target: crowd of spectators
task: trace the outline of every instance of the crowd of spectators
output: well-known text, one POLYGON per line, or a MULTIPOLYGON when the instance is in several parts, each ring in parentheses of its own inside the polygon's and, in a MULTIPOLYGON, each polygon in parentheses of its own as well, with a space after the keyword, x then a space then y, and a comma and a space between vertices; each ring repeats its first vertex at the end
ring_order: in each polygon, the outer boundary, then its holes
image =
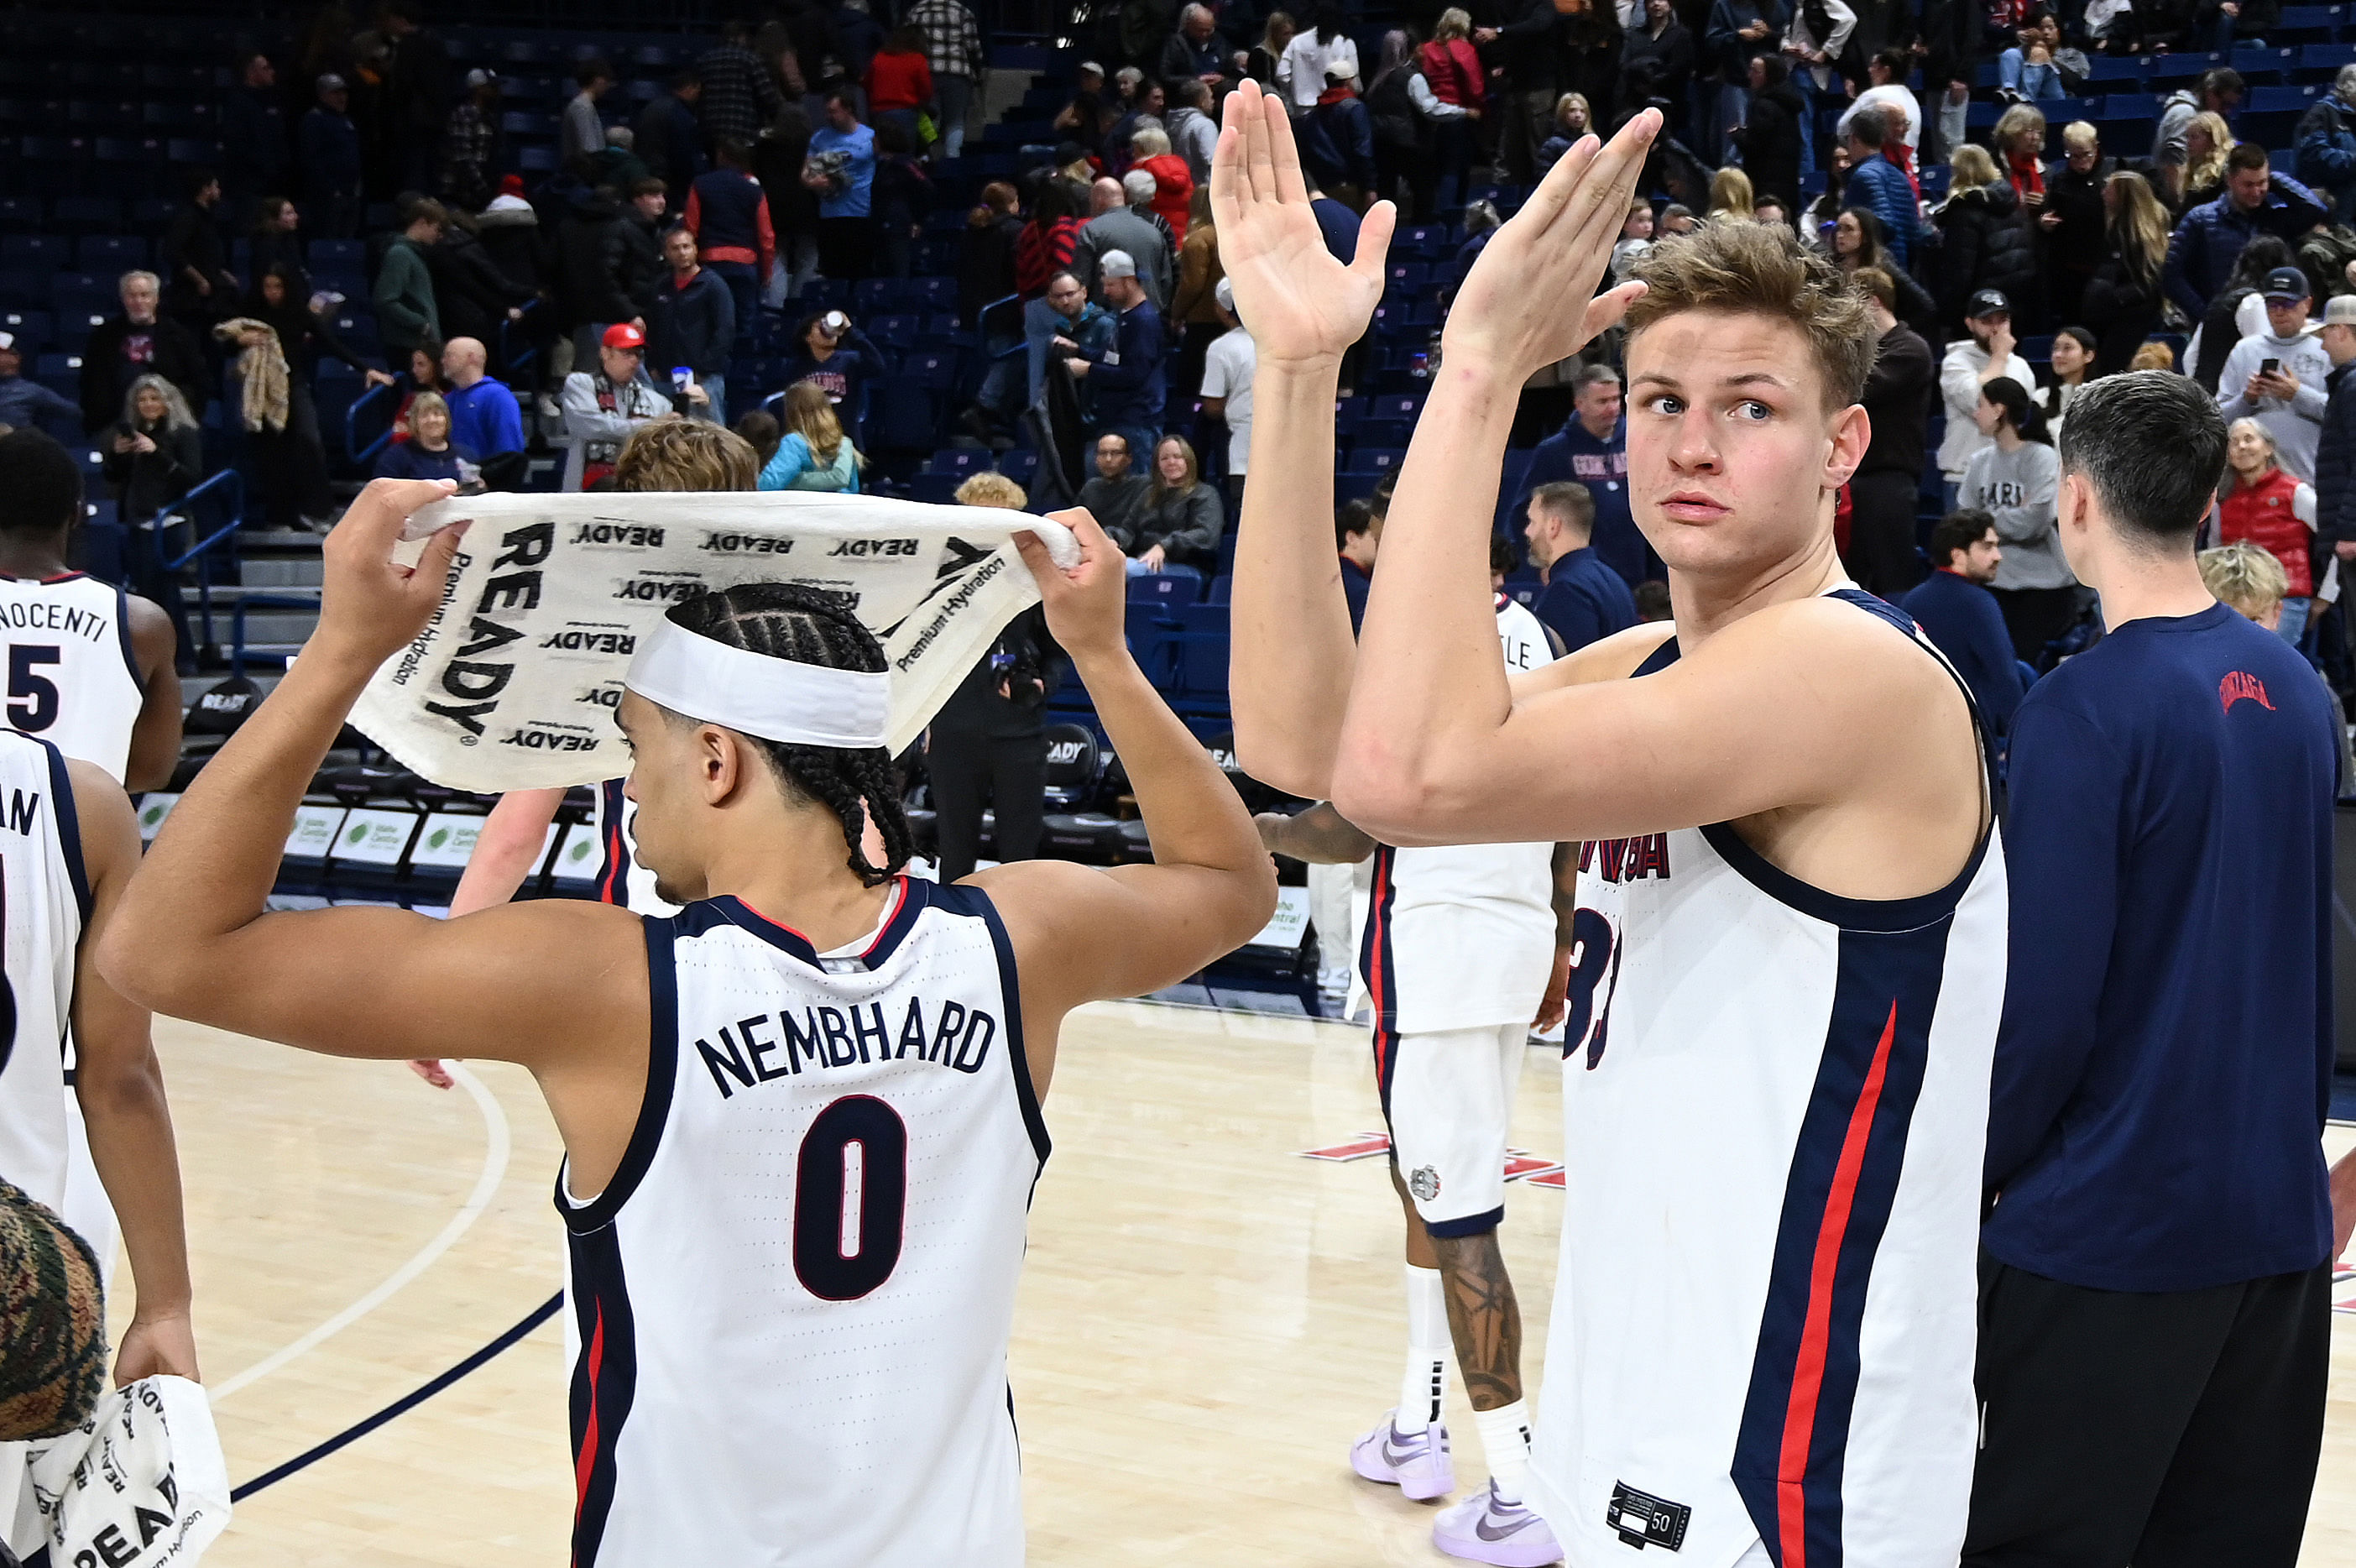
MULTIPOLYGON (((1950 567, 1930 535, 1941 515, 1987 516, 1998 547, 1970 582, 1987 590, 2017 660, 2040 670, 2094 635, 2090 599, 2054 545, 2052 436, 2085 381, 2155 360, 2200 380, 2280 478, 2228 474, 2214 529, 2276 553, 2288 585, 2276 623, 2344 686, 2353 685, 2337 563, 2356 556, 2356 478, 2345 456, 2356 391, 2342 385, 2356 330, 2356 65, 2341 70, 2278 152, 2237 135, 2249 90, 2224 66, 2155 102, 2147 144, 2108 148, 2092 120, 2049 124, 2042 107, 2087 88, 2091 58, 2264 39, 2274 7, 2050 11, 2031 0, 1941 0, 1922 7, 1826 0, 1654 0, 1602 5, 1495 0, 1370 30, 1329 0, 1284 10, 1130 2, 1103 11, 1055 74, 1067 85, 1049 134, 979 188, 960 162, 981 116, 990 60, 966 0, 794 5, 765 22, 734 22, 633 102, 605 59, 581 58, 552 123, 554 168, 516 176, 498 72, 457 70, 412 0, 391 0, 354 37, 316 37, 299 59, 242 54, 221 111, 222 166, 195 175, 153 272, 123 276, 121 312, 90 337, 77 413, 91 437, 123 424, 140 378, 159 380, 194 418, 213 402, 244 435, 258 516, 297 526, 332 512, 314 371, 326 359, 398 387, 379 471, 519 485, 530 452, 562 448, 562 484, 593 484, 632 424, 670 413, 734 424, 756 443, 772 488, 873 489, 870 395, 910 351, 811 286, 910 274, 937 206, 975 191, 955 246, 956 310, 972 356, 948 408, 950 440, 1061 448, 1033 496, 1095 504, 1147 572, 1217 574, 1248 470, 1252 348, 1224 285, 1207 185, 1226 92, 1249 76, 1287 103, 1329 247, 1347 255, 1366 206, 1385 198, 1458 246, 1407 288, 1440 309, 1511 201, 1575 142, 1651 106, 1666 118, 1613 266, 1701 220, 1784 222, 1833 260, 1868 300, 1879 335, 1868 458, 1842 497, 1845 553, 1858 580, 1893 599, 1950 567), (365 236, 374 341, 349 340, 304 269, 305 241, 355 237, 389 203, 392 225, 365 236), (2294 510, 2295 533, 2249 498, 2270 484, 2294 510), (763 384, 735 384, 755 343, 763 384)), ((1614 337, 1533 392, 1550 424, 1497 506, 1515 591, 1572 641, 1624 620, 1661 569, 1632 520, 1614 337)), ((126 516, 203 473, 110 463, 126 516)), ((55 414, 36 403, 0 343, 0 414, 55 414)), ((1374 383, 1372 339, 1344 367, 1345 395, 1374 383)))

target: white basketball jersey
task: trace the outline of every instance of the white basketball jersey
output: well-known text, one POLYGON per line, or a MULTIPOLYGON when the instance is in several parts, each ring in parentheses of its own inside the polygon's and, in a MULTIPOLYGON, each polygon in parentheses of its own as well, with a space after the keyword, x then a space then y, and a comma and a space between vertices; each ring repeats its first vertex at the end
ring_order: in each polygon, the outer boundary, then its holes
MULTIPOLYGON (((1729 1568, 1758 1541, 1780 1568, 1954 1568, 1963 1541, 1975 1457, 1976 1255, 1990 1069, 2008 965, 2003 850, 1994 830, 1947 888, 1917 898, 1872 902, 1828 896, 1772 866, 1726 824, 1583 845, 1565 1064, 1566 1219, 1529 1496, 1575 1563, 1620 1562, 1631 1547, 1663 1546, 1692 1568, 1729 1568)), ((1938 658, 1905 615, 1855 589, 1835 595, 1900 628, 1938 658)), ((1675 661, 1673 639, 1636 671, 1641 678, 1675 661)))
POLYGON ((660 897, 655 890, 655 874, 636 863, 634 825, 637 806, 626 798, 624 779, 613 779, 597 785, 595 825, 604 854, 596 885, 599 899, 646 916, 671 916, 679 913, 680 907, 660 897))
POLYGON ((579 1204, 560 1179, 557 1203, 567 1222, 573 1321, 572 1423, 579 1492, 573 1560, 577 1568, 668 1568, 683 1563, 837 1568, 1003 1568, 1023 1561, 1017 1446, 1004 1364, 1031 1192, 1049 1147, 1024 1058, 1014 958, 997 912, 980 890, 899 878, 887 916, 869 940, 830 955, 728 897, 647 922, 654 1027, 646 1104, 620 1168, 602 1196, 579 1204))
POLYGON ((69 757, 95 764, 120 782, 125 775, 132 735, 145 699, 123 590, 78 572, 39 580, 0 576, 0 657, 5 657, 5 696, 0 699, 0 718, 6 727, 49 742, 69 757))
MULTIPOLYGON (((1552 903, 1552 843, 1398 848, 1380 845, 1376 852, 1359 962, 1379 1032, 1419 1033, 1530 1022, 1542 999, 1553 960, 1556 921, 1552 903)), ((1496 627, 1508 674, 1543 667, 1555 659, 1543 625, 1525 607, 1499 595, 1496 601, 1496 627)))
POLYGON ((0 1027, 0 1175, 53 1209, 62 1208, 67 1186, 68 1149, 64 1047, 74 985, 77 950, 91 905, 70 783, 60 751, 48 744, 0 730, 0 927, 5 927, 5 1027, 0 1027))

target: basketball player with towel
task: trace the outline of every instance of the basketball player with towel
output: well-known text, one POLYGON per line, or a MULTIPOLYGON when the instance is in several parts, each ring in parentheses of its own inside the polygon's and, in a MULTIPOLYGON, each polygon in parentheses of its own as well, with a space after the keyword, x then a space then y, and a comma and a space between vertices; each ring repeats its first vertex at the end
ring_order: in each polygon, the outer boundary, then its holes
MULTIPOLYGON (((1294 816, 1258 819, 1269 849, 1313 863, 1352 865, 1375 855, 1359 969, 1374 1008, 1372 1040, 1378 1092, 1391 1142, 1391 1174, 1405 1212, 1408 1353, 1395 1408, 1351 1446, 1352 1470, 1422 1502, 1456 1490, 1452 1437, 1442 1421, 1449 1351, 1454 1350, 1490 1469, 1487 1485, 1433 1520, 1434 1545, 1450 1554, 1502 1565, 1549 1563, 1561 1555, 1545 1523, 1521 1505, 1531 1436, 1521 1372, 1521 1311, 1496 1234, 1505 1216, 1505 1165, 1512 1112, 1533 1023, 1547 1027, 1559 1016, 1569 931, 1567 901, 1557 898, 1558 848, 1552 841, 1401 848, 1378 843, 1324 803, 1294 816)), ((1247 673, 1245 627, 1270 634, 1258 648, 1270 653, 1296 607, 1279 571, 1259 569, 1262 551, 1280 561, 1300 517, 1316 515, 1333 494, 1332 413, 1340 360, 1295 353, 1258 369, 1254 389, 1273 388, 1280 401, 1255 422, 1253 440, 1273 457, 1245 494, 1232 614, 1237 639, 1231 701, 1239 738, 1289 719, 1280 699, 1247 673)), ((1370 213, 1356 270, 1335 269, 1329 295, 1356 341, 1380 296, 1389 207, 1370 213)), ((1544 667, 1556 656, 1545 628, 1521 605, 1492 596, 1493 656, 1516 672, 1544 667)), ((1342 560, 1327 549, 1318 592, 1349 635, 1342 560)), ((1248 196, 1225 152, 1214 171, 1214 207, 1225 213, 1248 196)), ((1285 265, 1283 253, 1252 250, 1254 269, 1285 265)), ((1249 309, 1248 284, 1239 275, 1235 290, 1249 309)))
MULTIPOLYGON (((673 415, 641 424, 624 440, 612 469, 612 489, 618 493, 755 490, 760 464, 751 446, 725 427, 673 415)), ((546 853, 548 831, 569 791, 561 788, 514 789, 502 794, 488 813, 448 908, 452 918, 509 901, 546 853)), ((599 781, 594 797, 595 829, 603 857, 594 882, 598 897, 644 915, 676 915, 679 908, 655 895, 652 874, 635 863, 634 807, 625 797, 624 779, 599 781)), ((407 1064, 431 1085, 446 1090, 455 1083, 441 1059, 419 1058, 407 1064)), ((878 843, 869 847, 871 857, 882 851, 878 843)))
POLYGON ((788 1562, 822 1568, 1020 1563, 1023 1552, 1016 1440, 1004 1365, 1028 1202, 1048 1145, 1039 1110, 1064 1015, 1082 1004, 1169 985, 1256 934, 1276 906, 1270 865, 1232 787, 1135 667, 1122 636, 1126 563, 1086 512, 1066 512, 1084 555, 1068 574, 1021 540, 1050 619, 1127 766, 1158 860, 1107 872, 1054 860, 1006 865, 948 887, 897 875, 910 841, 888 770, 886 660, 873 638, 833 596, 791 585, 741 585, 676 605, 635 655, 616 719, 632 747, 638 854, 680 914, 649 920, 604 902, 540 899, 444 921, 385 908, 263 913, 294 807, 365 682, 421 629, 444 594, 456 538, 434 535, 412 574, 389 561, 406 518, 449 487, 377 480, 327 540, 322 618, 303 659, 196 781, 148 855, 102 959, 120 984, 177 1015, 335 1055, 401 1060, 430 1049, 521 1062, 535 1073, 567 1148, 558 1187, 581 1348, 572 1373, 573 1438, 580 1488, 572 1560, 582 1567, 788 1562), (871 812, 888 849, 878 866, 858 846, 871 812))
MULTIPOLYGON (((1833 501, 1870 440, 1860 396, 1874 338, 1861 302, 1781 229, 1718 223, 1655 248, 1629 284, 1596 294, 1658 117, 1644 111, 1605 146, 1582 139, 1488 245, 1460 293, 1397 492, 1361 639, 1353 647, 1319 530, 1268 541, 1252 564, 1272 578, 1250 623, 1238 581, 1236 670, 1275 719, 1238 732, 1240 760, 1256 778, 1333 804, 1376 838, 1402 844, 1554 839, 1584 843, 1565 1063, 1566 1225, 1528 1499, 1579 1564, 1657 1545, 1705 1568, 1926 1568, 1957 1560, 1974 1464, 1975 1243, 1992 1047, 2006 967, 2005 883, 1968 693, 1906 618, 1847 583, 1833 546, 1833 501), (1495 657, 1486 546, 1502 458, 1522 383, 1626 316, 1634 517, 1668 567, 1675 621, 1627 630, 1511 682, 1495 657)), ((1284 121, 1247 89, 1214 173, 1244 184, 1220 237, 1262 364, 1256 422, 1292 397, 1269 371, 1336 356, 1356 332, 1345 269, 1322 253, 1284 121)))

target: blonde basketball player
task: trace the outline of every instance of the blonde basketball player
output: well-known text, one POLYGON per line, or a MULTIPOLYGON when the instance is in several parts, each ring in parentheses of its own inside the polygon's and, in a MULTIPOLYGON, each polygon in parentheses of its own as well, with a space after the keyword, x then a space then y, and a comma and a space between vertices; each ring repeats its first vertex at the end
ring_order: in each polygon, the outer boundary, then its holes
POLYGON ((1084 1003, 1166 986, 1251 938, 1275 907, 1271 867, 1235 791, 1139 671, 1123 640, 1124 560, 1084 511, 1067 512, 1084 555, 1069 574, 1022 540, 1048 615, 1129 769, 1158 862, 1106 872, 1049 860, 1001 866, 947 888, 895 875, 908 843, 888 768, 886 661, 873 637, 831 596, 781 584, 737 587, 678 605, 636 654, 617 717, 632 747, 638 854, 681 914, 650 920, 607 903, 541 899, 442 922, 388 908, 263 913, 294 809, 363 683, 423 627, 444 590, 455 538, 435 535, 412 575, 388 561, 405 518, 448 487, 376 481, 327 539, 322 620, 305 656, 183 798, 133 886, 103 961, 118 982, 177 1015, 336 1055, 401 1059, 430 1048, 521 1062, 535 1073, 567 1148, 559 1185, 581 1348, 572 1379, 578 1496, 573 1560, 583 1568, 790 1562, 819 1568, 1017 1564, 1023 1555, 1016 1444, 1003 1363, 1029 1196, 1048 1147, 1039 1111, 1064 1015, 1084 1003), (870 812, 889 849, 880 867, 858 848, 870 812))
MULTIPOLYGON (((1553 838, 1583 842, 1565 1069, 1566 1223, 1528 1498, 1575 1563, 1609 1562, 1656 1546, 1699 1565, 1922 1568, 1957 1559, 1974 1461, 1975 1253, 1990 1064, 2007 959, 2004 881, 1976 725, 1965 690, 1906 618, 1847 583, 1833 546, 1833 502, 1870 439, 1859 396, 1874 347, 1864 308, 1828 266, 1776 227, 1719 222, 1655 247, 1628 285, 1596 294, 1658 118, 1645 111, 1604 146, 1583 139, 1491 242, 1460 291, 1394 501, 1361 639, 1352 643, 1318 528, 1269 540, 1235 593, 1238 753, 1255 777, 1334 805, 1379 839, 1403 844, 1553 838), (1675 623, 1634 628, 1514 681, 1496 660, 1487 549, 1503 456, 1522 384, 1626 316, 1631 489, 1637 523, 1668 565, 1675 623)), ((1237 187, 1220 246, 1263 368, 1322 365, 1355 339, 1380 258, 1345 269, 1320 246, 1283 112, 1247 86, 1224 131, 1214 177, 1237 187)), ((1288 442, 1331 442, 1308 398, 1256 387, 1256 433, 1289 413, 1288 442)))

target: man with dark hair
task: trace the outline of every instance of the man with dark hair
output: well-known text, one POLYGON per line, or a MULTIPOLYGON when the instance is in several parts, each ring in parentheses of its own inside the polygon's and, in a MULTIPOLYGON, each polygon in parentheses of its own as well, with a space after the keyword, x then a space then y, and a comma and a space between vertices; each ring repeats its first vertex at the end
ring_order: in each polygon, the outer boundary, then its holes
POLYGON ((1893 598, 1915 582, 1915 515, 1925 456, 1928 412, 1936 388, 1936 371, 1929 345, 1894 314, 1895 285, 1880 268, 1859 268, 1850 281, 1862 291, 1877 333, 1875 359, 1861 400, 1870 420, 1871 444, 1851 483, 1850 569, 1862 587, 1885 598, 1893 598))
POLYGON ((187 177, 187 202, 174 217, 159 245, 157 259, 167 283, 163 303, 174 318, 201 338, 213 323, 238 313, 239 279, 228 270, 219 209, 223 199, 221 181, 212 170, 198 167, 187 177))
POLYGON ((1151 485, 1151 476, 1133 452, 1127 435, 1109 429, 1098 435, 1091 446, 1095 474, 1082 485, 1076 502, 1108 530, 1132 531, 1138 512, 1144 506, 1151 485))
POLYGON ((2072 401, 2061 439, 2060 540, 2074 574, 2099 593, 2108 635, 2031 687, 2013 721, 2006 839, 2013 875, 2009 976, 1990 1099, 1977 1385, 1983 1432, 1964 1563, 1976 1568, 2052 1563, 2208 1563, 2290 1568, 2298 1558, 2321 1437, 2329 1345, 2331 1217, 2320 1143, 2335 1054, 2331 973, 2336 745, 2329 697, 2296 650, 2215 599, 2200 577, 2193 547, 2225 463, 2226 425, 2206 395, 2184 377, 2146 371, 2089 382, 2072 401))
POLYGON ((1929 543, 1933 570, 1927 579, 1896 602, 1912 617, 1968 683, 1985 723, 1994 736, 2006 735, 2024 691, 2020 667, 2000 611, 1988 590, 2003 553, 1993 520, 1986 511, 1966 508, 1950 514, 1938 524, 1929 543))
POLYGON ((2216 199, 2188 210, 2171 237, 2164 271, 2165 291, 2197 320, 2206 312, 2210 300, 2224 286, 2244 247, 2259 233, 2272 234, 2292 242, 2327 219, 2327 208, 2308 188, 2289 177, 2270 170, 2266 149, 2253 141, 2237 143, 2226 156, 2226 188, 2216 199))
MULTIPOLYGON (((1606 144, 1565 156, 1483 250, 1451 306, 1443 361, 1401 470, 1380 573, 1355 644, 1307 507, 1330 473, 1336 367, 1382 295, 1390 213, 1376 208, 1350 265, 1321 256, 1313 216, 1290 179, 1290 122, 1248 81, 1231 100, 1213 184, 1223 261, 1262 350, 1255 435, 1266 455, 1247 491, 1234 580, 1232 698, 1238 760, 1258 780, 1335 808, 1379 841, 1425 845, 1540 841, 1581 844, 1576 899, 1558 940, 1569 961, 1564 1146, 1570 1169, 1544 1399, 1524 1488, 1498 1484, 1520 1439, 1476 1393, 1493 1484, 1439 1516, 1435 1542, 1489 1563, 1553 1561, 1506 1552, 1548 1528, 1571 1563, 1626 1560, 1633 1541, 1684 1551, 1693 1562, 1934 1563, 1954 1553, 1964 1534, 1974 1448, 1972 1242, 1978 1221, 1989 1057, 2004 993, 2005 862, 1968 693, 1905 615, 1850 585, 1833 553, 1836 499, 1866 452, 1872 321, 1830 263, 1777 227, 1717 221, 1653 247, 1627 284, 1598 291, 1661 120, 1644 109, 1606 144), (1484 543, 1520 388, 1626 318, 1629 479, 1643 532, 1667 564, 1676 622, 1632 628, 1515 680, 1501 667, 1484 543)), ((1498 1346, 1518 1337, 1513 1315, 1497 1298, 1465 1305, 1498 1346)))
POLYGON ((744 19, 732 17, 722 22, 720 42, 699 59, 695 70, 702 87, 697 112, 707 148, 715 148, 721 140, 732 139, 750 146, 764 127, 775 120, 783 100, 766 68, 749 49, 754 29, 744 19))
POLYGON ((1596 510, 1593 494, 1586 485, 1574 481, 1556 481, 1537 486, 1529 499, 1525 532, 1529 564, 1540 573, 1545 589, 1529 607, 1563 643, 1562 652, 1570 653, 1637 623, 1635 607, 1628 584, 1590 549, 1596 510))
POLYGON ((1919 225, 1919 206, 1911 179, 1883 154, 1893 136, 1888 117, 1881 109, 1869 107, 1857 112, 1847 124, 1852 162, 1844 189, 1847 205, 1869 209, 1880 220, 1886 250, 1900 268, 1907 267, 1915 246, 1919 225))
POLYGON ((1344 503, 1336 513, 1334 533, 1344 595, 1354 634, 1361 626, 1371 586, 1371 575, 1378 553, 1385 518, 1367 499, 1357 498, 1344 503))
POLYGON ((689 386, 673 388, 675 400, 687 415, 726 424, 726 376, 740 321, 732 292, 714 269, 698 263, 696 237, 687 228, 672 229, 661 241, 669 274, 659 283, 648 318, 652 372, 666 386, 681 368, 691 373, 689 386))
POLYGON ((446 211, 431 199, 417 202, 401 237, 386 252, 372 293, 380 335, 394 363, 405 362, 408 354, 424 344, 443 342, 439 307, 424 251, 440 241, 446 224, 446 211))
POLYGON ((1507 531, 1518 527, 1518 515, 1537 488, 1562 480, 1575 480, 1588 487, 1594 501, 1591 545, 1599 560, 1617 573, 1629 586, 1661 575, 1658 560, 1633 521, 1628 484, 1628 457, 1622 392, 1619 373, 1607 364, 1583 365, 1575 376, 1574 411, 1558 433, 1538 443, 1523 478, 1524 490, 1507 531))
POLYGON ((701 79, 693 69, 675 72, 663 91, 649 101, 635 120, 636 151, 651 174, 665 180, 669 208, 684 211, 693 182, 707 170, 701 129, 694 109, 702 93, 701 79))
POLYGON ((74 570, 68 564, 73 531, 82 521, 83 486, 75 460, 52 438, 38 430, 17 430, 0 439, 0 626, 12 666, 30 682, 0 713, 0 724, 50 742, 67 755, 94 764, 134 793, 163 789, 179 760, 182 723, 174 628, 160 607, 74 570), (72 636, 42 635, 70 626, 72 636))
POLYGON ((567 103, 560 118, 559 166, 585 177, 593 160, 604 153, 608 144, 597 102, 613 87, 616 80, 612 66, 599 57, 579 60, 573 73, 579 91, 567 103))
POLYGON ((2182 168, 2187 164, 2186 134, 2193 119, 2201 113, 2214 113, 2229 121, 2237 113, 2245 92, 2244 81, 2233 69, 2221 67, 2205 71, 2191 89, 2179 89, 2166 98, 2155 133, 2151 158, 2153 165, 2182 168))

